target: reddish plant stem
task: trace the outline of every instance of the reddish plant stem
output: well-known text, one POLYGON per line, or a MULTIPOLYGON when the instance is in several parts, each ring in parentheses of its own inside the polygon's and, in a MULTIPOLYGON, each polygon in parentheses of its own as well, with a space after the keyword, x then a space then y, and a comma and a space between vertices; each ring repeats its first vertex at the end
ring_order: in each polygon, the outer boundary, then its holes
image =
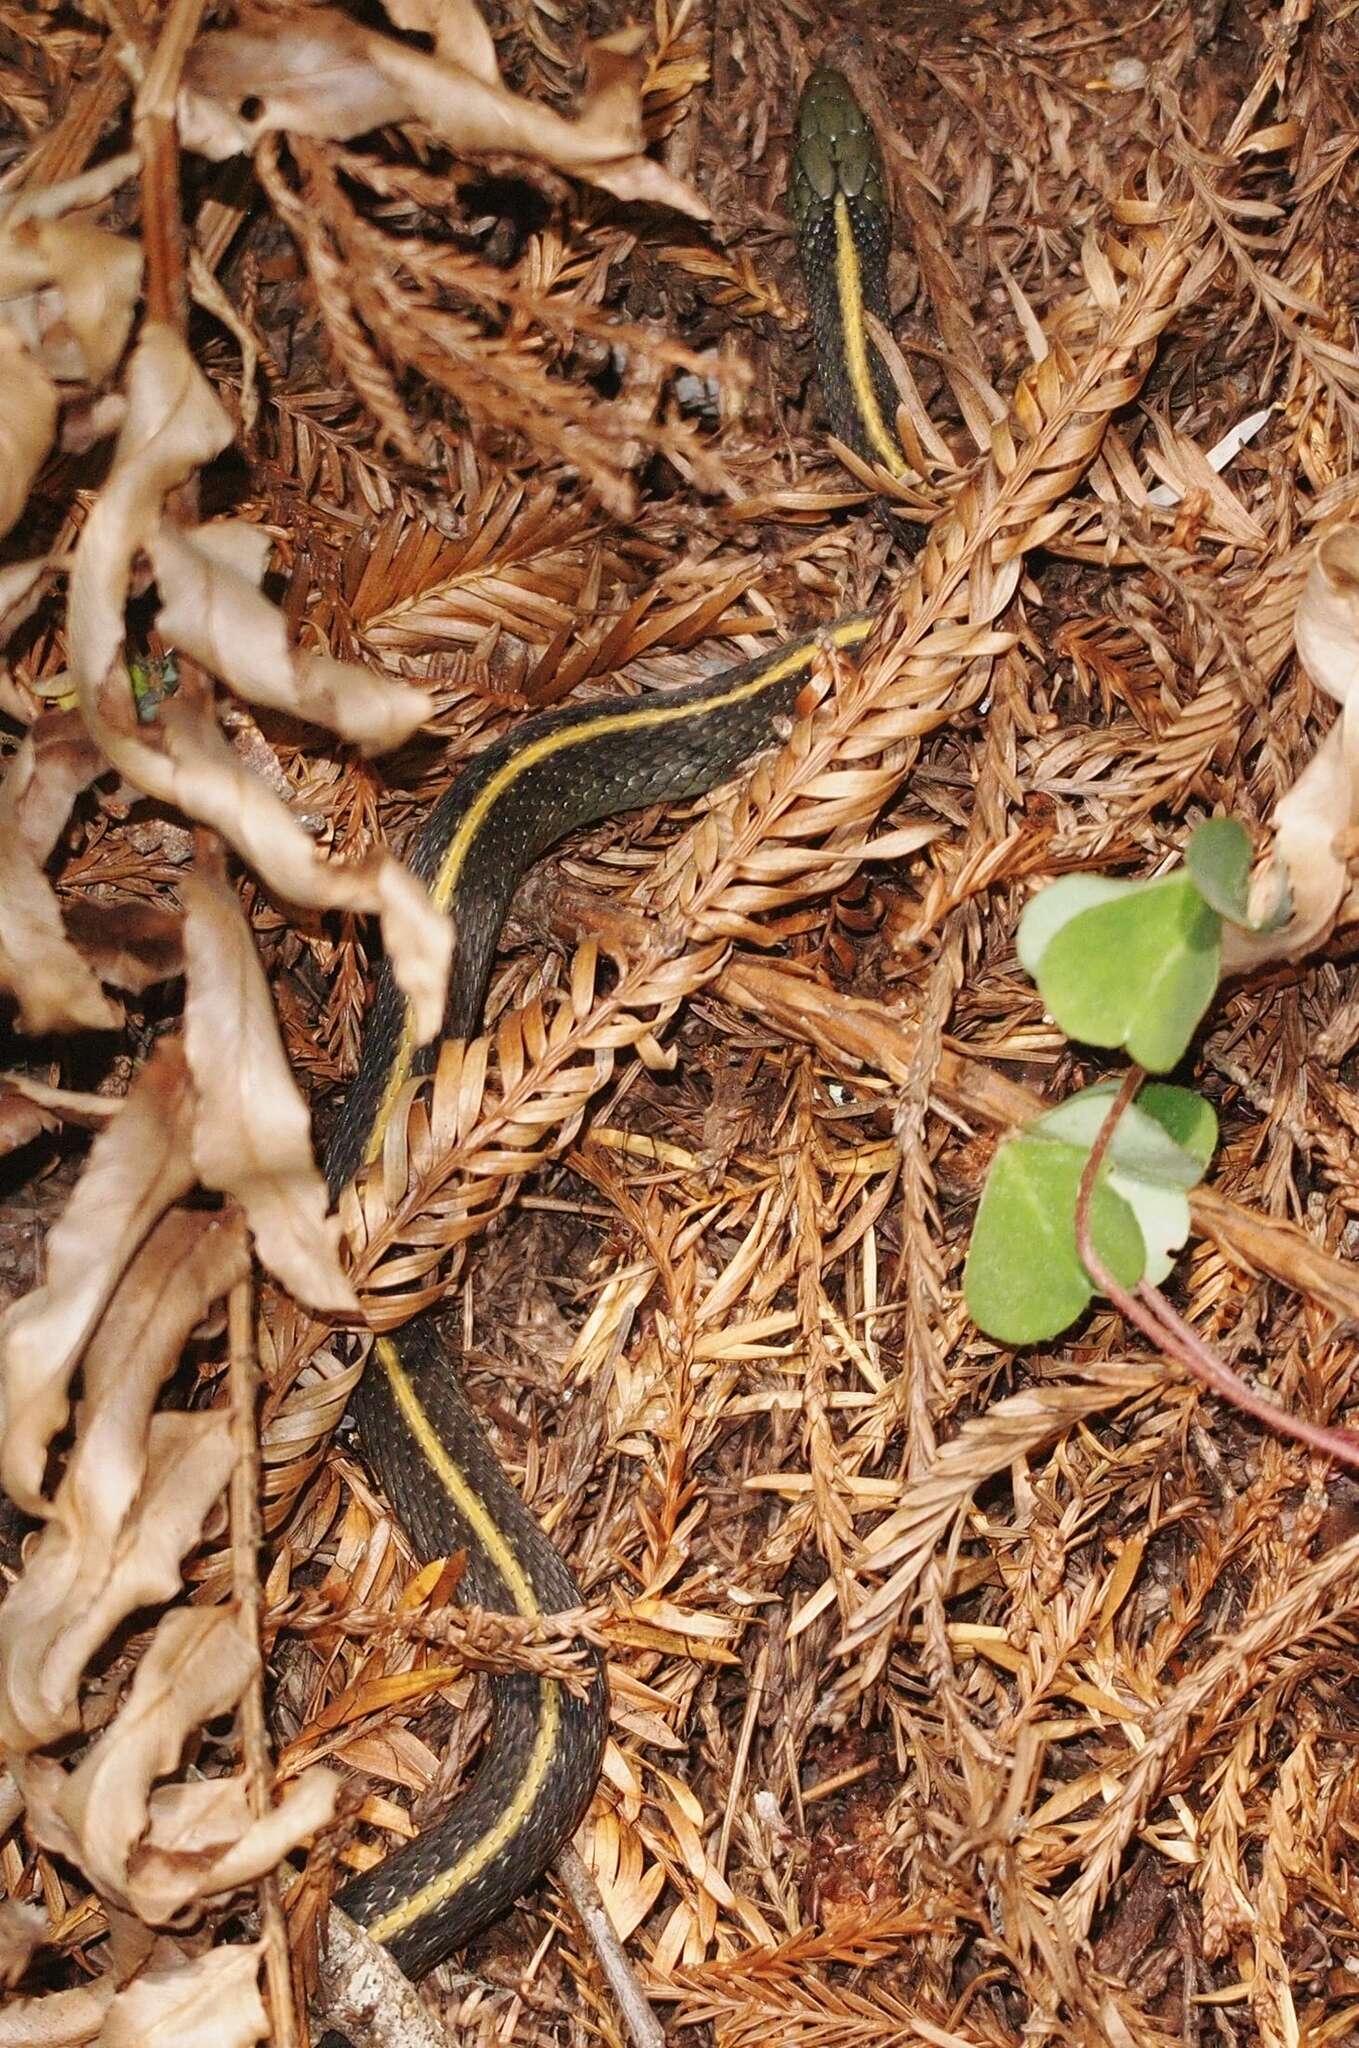
POLYGON ((1092 1146, 1080 1180, 1075 1215, 1077 1252, 1092 1282, 1162 1352, 1212 1391, 1281 1434, 1291 1435, 1322 1455, 1359 1466, 1359 1435, 1352 1431, 1314 1423, 1281 1407, 1244 1381, 1189 1326, 1159 1290, 1143 1279, 1132 1294, 1117 1281, 1095 1247, 1091 1225, 1091 1207, 1095 1186, 1118 1123, 1145 1079, 1142 1068, 1130 1066, 1092 1146))

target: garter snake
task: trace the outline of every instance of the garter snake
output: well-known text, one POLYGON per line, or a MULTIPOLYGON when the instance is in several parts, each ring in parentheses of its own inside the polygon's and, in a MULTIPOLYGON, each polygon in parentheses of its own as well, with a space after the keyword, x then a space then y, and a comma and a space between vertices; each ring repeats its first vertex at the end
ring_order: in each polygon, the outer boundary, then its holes
MULTIPOLYGON (((853 650, 867 638, 873 619, 860 615, 797 639, 755 662, 675 689, 621 702, 583 704, 529 718, 482 752, 460 773, 420 830, 407 859, 456 926, 445 1037, 465 1037, 477 1031, 494 952, 516 883, 528 865, 572 829, 632 808, 706 793, 775 742, 823 643, 853 650)), ((528 1672, 494 1678, 494 1732, 475 1779, 432 1829, 342 1890, 339 1903, 417 1975, 503 1913, 540 1874, 579 1821, 596 1783, 608 1706, 598 1663, 586 1697, 528 1672)), ((465 1552, 465 1594, 484 1607, 534 1618, 579 1604, 573 1578, 503 1472, 460 1388, 435 1326, 425 1317, 377 1340, 354 1402, 363 1450, 421 1557, 465 1552)), ((811 303, 822 390, 834 430, 868 457, 899 471, 904 461, 887 424, 894 414, 886 373, 865 331, 865 306, 885 317, 888 223, 882 168, 872 130, 839 72, 816 70, 801 100, 790 202, 811 303)), ((417 1051, 404 999, 387 969, 380 974, 356 1079, 339 1114, 326 1162, 332 1199, 378 1153, 410 1079, 429 1068, 431 1051, 417 1051)))

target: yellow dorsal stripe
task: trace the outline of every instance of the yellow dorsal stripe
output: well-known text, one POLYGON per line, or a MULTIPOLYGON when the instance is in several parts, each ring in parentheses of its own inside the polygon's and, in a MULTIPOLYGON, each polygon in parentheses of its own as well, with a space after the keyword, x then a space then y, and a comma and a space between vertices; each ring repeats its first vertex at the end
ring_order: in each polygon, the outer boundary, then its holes
MULTIPOLYGON (((382 1944, 393 1940, 433 1912, 493 1862, 533 1808, 555 1749, 561 1713, 560 1687, 554 1680, 543 1680, 539 1687, 540 1706, 535 1736, 515 1792, 491 1828, 419 1890, 367 1925, 371 1937, 382 1944)), ((382 1338, 368 1370, 382 1369, 404 1420, 428 1465, 503 1579, 519 1614, 535 1619, 542 1611, 529 1577, 483 1503, 449 1455, 403 1367, 393 1340, 382 1338)))
MULTIPOLYGON (((825 639, 840 648, 857 646, 866 639, 874 621, 856 618, 841 622, 772 656, 767 667, 699 705, 631 701, 627 707, 605 709, 594 719, 550 730, 511 754, 470 805, 451 838, 430 891, 434 901, 444 911, 450 907, 469 852, 495 805, 525 772, 557 752, 593 742, 620 730, 653 729, 703 716, 755 696, 810 667, 818 645, 825 639)), ((411 1014, 408 1006, 398 1047, 391 1065, 364 1154, 365 1165, 379 1154, 396 1101, 409 1078, 415 1046, 411 1014)))
POLYGON ((845 195, 837 191, 834 198, 837 291, 845 368, 867 438, 884 465, 894 476, 903 473, 904 465, 901 450, 883 418, 871 374, 868 339, 863 316, 859 260, 845 195))

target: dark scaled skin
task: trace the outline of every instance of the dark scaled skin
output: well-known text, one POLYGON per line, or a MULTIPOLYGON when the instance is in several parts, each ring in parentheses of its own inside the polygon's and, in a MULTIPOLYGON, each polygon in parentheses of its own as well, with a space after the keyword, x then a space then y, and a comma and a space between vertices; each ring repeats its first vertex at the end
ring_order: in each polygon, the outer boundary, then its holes
MULTIPOLYGON (((800 672, 783 685, 727 712, 719 723, 683 720, 658 730, 621 728, 604 745, 562 749, 526 771, 496 805, 494 828, 481 832, 460 878, 455 917, 455 942, 443 1036, 461 1039, 477 1032, 499 935, 520 878, 535 861, 573 830, 632 809, 701 794, 726 779, 774 738, 770 721, 791 710, 806 679, 800 672)), ((383 966, 366 1028, 359 1070, 335 1125, 325 1163, 332 1202, 358 1171, 403 1025, 406 1006, 387 965, 383 966)), ((415 875, 431 883, 459 819, 512 753, 541 733, 590 727, 611 707, 593 702, 527 720, 469 762, 431 813, 406 858, 415 875)), ((767 664, 758 662, 664 693, 667 706, 698 706, 767 664)), ((411 1072, 428 1071, 434 1055, 429 1048, 416 1056, 411 1072)))
MULTIPOLYGON (((787 203, 797 233, 799 254, 809 297, 822 400, 834 435, 866 459, 881 462, 884 456, 868 437, 848 368, 844 346, 845 322, 840 300, 837 258, 836 197, 843 196, 858 258, 861 305, 890 327, 887 267, 891 240, 891 213, 882 158, 874 130, 842 72, 820 65, 810 76, 799 103, 787 203)), ((867 347, 869 371, 882 420, 891 428, 897 409, 896 389, 880 355, 869 340, 867 347)))
MULTIPOLYGON (((511 1842, 444 1909, 424 1916, 386 1944, 405 1973, 417 1978, 507 1911, 527 1885, 542 1872, 582 1818, 598 1779, 608 1697, 601 1664, 591 1650, 593 1670, 583 1698, 554 1685, 562 1725, 545 1783, 511 1842)), ((545 1681, 527 1672, 492 1677, 493 1733, 471 1784, 435 1826, 339 1893, 338 1903, 363 1926, 421 1887, 489 1831, 512 1797, 537 1731, 545 1681)), ((399 1333, 402 1362, 432 1422, 502 1529, 512 1531, 516 1559, 529 1576, 543 1612, 561 1612, 580 1604, 581 1592, 565 1563, 531 1517, 496 1459, 461 1389, 453 1362, 431 1318, 421 1318, 399 1333)), ((492 1563, 442 1491, 434 1487, 376 1360, 365 1373, 358 1402, 365 1454, 374 1467, 417 1555, 424 1560, 466 1552, 459 1596, 491 1611, 514 1612, 514 1599, 492 1563)))

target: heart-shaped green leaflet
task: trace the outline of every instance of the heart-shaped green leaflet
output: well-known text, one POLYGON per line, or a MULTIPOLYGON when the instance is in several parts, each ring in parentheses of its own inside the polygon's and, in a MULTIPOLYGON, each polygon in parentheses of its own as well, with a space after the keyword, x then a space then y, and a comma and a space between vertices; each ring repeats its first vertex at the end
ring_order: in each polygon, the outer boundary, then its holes
MULTIPOLYGON (((1092 1298, 1094 1287, 1075 1251, 1074 1211, 1087 1153, 1073 1146, 1024 1133, 1001 1145, 990 1170, 976 1216, 964 1273, 964 1294, 970 1314, 983 1331, 1009 1346, 1039 1342, 1057 1335, 1076 1319, 1092 1298)), ((1134 1288, 1144 1271, 1146 1249, 1132 1207, 1103 1182, 1096 1185, 1090 1207, 1094 1244, 1117 1281, 1134 1288)))
MULTIPOLYGON (((1046 1007, 1069 1037, 1095 1045, 1124 1048, 1142 1066, 1156 1073, 1173 1068, 1182 1057, 1218 986, 1220 958, 1220 918, 1206 903, 1184 871, 1078 911, 1055 929, 1032 968, 1046 1007)), ((1044 898, 1065 887, 1060 882, 1044 898)))

